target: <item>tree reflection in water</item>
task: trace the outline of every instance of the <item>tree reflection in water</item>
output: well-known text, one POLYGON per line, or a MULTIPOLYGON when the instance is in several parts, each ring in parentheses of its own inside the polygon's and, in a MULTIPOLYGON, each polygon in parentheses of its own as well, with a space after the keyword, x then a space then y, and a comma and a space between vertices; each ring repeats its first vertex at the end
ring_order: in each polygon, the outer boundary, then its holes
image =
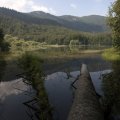
POLYGON ((114 61, 112 65, 113 70, 114 71, 108 74, 104 75, 103 80, 103 84, 104 98, 103 96, 104 105, 105 115, 106 119, 111 120, 112 118, 112 120, 116 119, 114 120, 119 120, 120 118, 120 60, 116 61, 114 61))

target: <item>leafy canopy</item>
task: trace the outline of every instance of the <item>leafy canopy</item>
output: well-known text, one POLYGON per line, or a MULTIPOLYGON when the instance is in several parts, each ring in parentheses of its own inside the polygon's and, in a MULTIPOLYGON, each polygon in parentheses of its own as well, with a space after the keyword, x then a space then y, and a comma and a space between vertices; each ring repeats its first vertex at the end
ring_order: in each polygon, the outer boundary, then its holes
POLYGON ((109 14, 108 23, 111 28, 113 33, 114 47, 118 49, 120 49, 120 0, 116 0, 111 6, 109 9, 109 14))

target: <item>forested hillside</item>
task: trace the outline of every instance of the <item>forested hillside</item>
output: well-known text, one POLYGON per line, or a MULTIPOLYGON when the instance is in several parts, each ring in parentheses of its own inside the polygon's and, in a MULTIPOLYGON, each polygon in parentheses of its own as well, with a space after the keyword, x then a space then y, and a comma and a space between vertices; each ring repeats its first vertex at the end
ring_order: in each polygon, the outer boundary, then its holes
POLYGON ((55 16, 48 13, 45 13, 41 11, 35 11, 30 13, 29 14, 29 15, 39 18, 53 20, 57 22, 63 26, 69 28, 76 30, 78 30, 86 32, 104 32, 109 30, 106 24, 106 17, 97 15, 94 15, 82 17, 78 17, 69 15, 59 16, 55 16))
POLYGON ((78 30, 86 32, 104 32, 108 30, 106 24, 106 17, 102 16, 95 15, 83 17, 67 16, 69 15, 61 16, 55 16, 48 13, 45 13, 40 11, 36 11, 28 13, 21 13, 14 10, 4 8, 0 8, 0 15, 6 17, 12 17, 12 19, 16 19, 20 21, 22 21, 26 23, 33 24, 42 25, 40 24, 48 25, 61 26, 76 30, 78 30))
POLYGON ((107 17, 103 16, 95 15, 86 16, 80 17, 73 16, 63 15, 65 16, 61 16, 61 18, 69 21, 76 22, 82 22, 90 25, 94 25, 95 26, 96 24, 96 32, 97 30, 97 26, 99 31, 101 27, 101 32, 104 31, 108 31, 109 29, 110 28, 106 25, 106 21, 107 17))
POLYGON ((110 33, 101 29, 100 25, 85 23, 77 21, 69 21, 64 19, 66 18, 54 16, 50 14, 42 12, 23 13, 22 13, 12 10, 5 8, 0 8, 0 28, 2 28, 4 30, 5 34, 11 34, 12 36, 16 36, 20 39, 29 40, 31 41, 32 40, 40 42, 44 42, 47 44, 63 44, 67 45, 69 44, 71 40, 77 40, 81 43, 80 44, 90 45, 88 44, 103 44, 101 45, 107 44, 111 44, 111 37, 110 33), (78 30, 78 28, 82 31, 78 31, 72 30, 74 29, 78 30), (88 31, 93 33, 91 33, 85 32, 83 31, 88 31), (99 31, 101 33, 96 33, 99 31), (69 26, 71 25, 72 27, 69 26), (68 29, 69 28, 70 28, 72 29, 68 29), (101 32, 102 30, 102 34, 101 32))

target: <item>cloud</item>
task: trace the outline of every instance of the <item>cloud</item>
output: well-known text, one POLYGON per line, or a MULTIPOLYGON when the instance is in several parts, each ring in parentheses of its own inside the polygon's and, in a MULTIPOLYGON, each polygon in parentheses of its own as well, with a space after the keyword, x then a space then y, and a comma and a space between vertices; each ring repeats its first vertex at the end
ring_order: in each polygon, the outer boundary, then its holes
POLYGON ((76 5, 72 3, 71 2, 70 7, 72 7, 74 9, 78 8, 77 7, 77 5, 76 5))
POLYGON ((53 14, 56 14, 56 11, 52 8, 50 8, 41 4, 37 2, 37 3, 33 1, 35 0, 0 0, 0 7, 5 7, 13 9, 19 11, 23 12, 38 11, 42 11, 53 14))
POLYGON ((43 11, 47 13, 56 14, 56 12, 57 11, 53 10, 53 8, 48 8, 44 6, 37 5, 33 5, 32 7, 32 11, 43 11))
POLYGON ((0 6, 2 7, 6 7, 11 8, 17 10, 22 10, 24 6, 25 6, 27 1, 25 0, 0 0, 0 4, 1 2, 0 6))

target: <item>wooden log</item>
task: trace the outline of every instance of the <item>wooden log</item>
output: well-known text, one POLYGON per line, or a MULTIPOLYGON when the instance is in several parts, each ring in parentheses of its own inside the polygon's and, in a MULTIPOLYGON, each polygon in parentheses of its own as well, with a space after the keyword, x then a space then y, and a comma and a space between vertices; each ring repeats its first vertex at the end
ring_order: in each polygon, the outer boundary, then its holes
POLYGON ((68 116, 68 120, 104 120, 104 116, 99 102, 98 96, 96 94, 95 89, 92 82, 89 72, 87 68, 87 65, 83 64, 82 65, 80 75, 78 80, 77 81, 76 85, 77 89, 76 89, 73 103, 72 107, 68 116))

